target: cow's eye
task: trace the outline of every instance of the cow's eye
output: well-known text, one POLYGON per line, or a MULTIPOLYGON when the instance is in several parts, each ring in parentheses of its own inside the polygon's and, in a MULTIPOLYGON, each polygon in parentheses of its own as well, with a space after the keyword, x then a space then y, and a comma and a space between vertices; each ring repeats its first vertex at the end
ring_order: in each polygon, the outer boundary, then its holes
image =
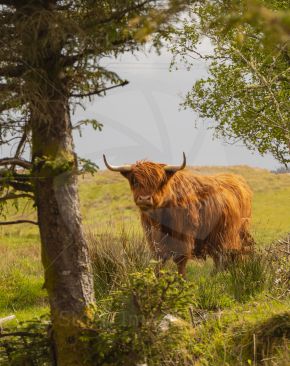
POLYGON ((133 177, 131 183, 134 188, 137 188, 139 185, 138 181, 134 178, 136 177, 133 177))

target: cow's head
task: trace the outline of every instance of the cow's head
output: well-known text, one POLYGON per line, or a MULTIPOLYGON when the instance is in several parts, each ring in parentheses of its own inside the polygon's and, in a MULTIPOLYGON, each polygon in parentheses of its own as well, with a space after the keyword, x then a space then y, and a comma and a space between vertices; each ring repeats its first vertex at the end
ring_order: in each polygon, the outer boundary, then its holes
POLYGON ((186 164, 186 158, 183 152, 183 162, 180 166, 176 166, 150 162, 151 161, 138 161, 133 165, 111 166, 107 161, 105 155, 103 155, 104 161, 107 168, 112 171, 119 172, 128 179, 134 198, 136 205, 142 210, 146 210, 161 207, 163 206, 168 198, 168 192, 166 192, 168 188, 168 182, 175 173, 185 168, 186 164))

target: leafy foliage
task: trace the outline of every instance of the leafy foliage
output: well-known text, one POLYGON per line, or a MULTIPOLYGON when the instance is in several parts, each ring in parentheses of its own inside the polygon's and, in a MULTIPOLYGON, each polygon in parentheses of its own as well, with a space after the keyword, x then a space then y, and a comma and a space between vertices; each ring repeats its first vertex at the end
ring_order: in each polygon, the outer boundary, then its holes
POLYGON ((35 366, 53 366, 52 357, 51 340, 50 335, 51 325, 45 316, 40 319, 33 320, 25 323, 20 323, 17 327, 9 329, 9 332, 0 333, 0 359, 1 365, 6 366, 14 365, 16 366, 20 365, 35 366))
MULTIPOLYGON (((57 172, 62 173, 67 170, 76 171, 76 160, 72 162, 72 156, 62 156, 62 150, 56 147, 56 142, 43 141, 41 145, 49 145, 48 152, 43 152, 44 146, 40 146, 40 136, 44 136, 44 131, 54 131, 56 136, 62 135, 59 130, 60 126, 57 105, 63 111, 67 120, 67 134, 71 135, 73 129, 78 129, 81 134, 81 128, 90 125, 99 132, 102 128, 102 124, 94 120, 79 121, 74 127, 70 122, 70 112, 81 103, 82 98, 105 95, 107 90, 129 83, 105 65, 104 60, 117 57, 126 52, 134 52, 140 49, 147 41, 151 33, 165 32, 176 13, 184 8, 184 0, 171 0, 165 3, 156 0, 96 1, 72 1, 68 0, 24 1, 10 0, 12 1, 0 1, 1 33, 0 62, 0 145, 11 146, 11 157, 9 163, 0 161, 0 166, 6 166, 0 171, 1 203, 7 196, 8 189, 12 187, 15 191, 28 191, 27 183, 34 185, 36 177, 27 172, 27 165, 19 165, 23 169, 21 178, 17 174, 18 163, 13 159, 19 159, 25 154, 31 157, 31 165, 40 163, 35 158, 46 160, 46 169, 51 161, 52 176, 57 172), (2 182, 8 171, 11 177, 2 182), (33 137, 37 132, 41 131, 37 138, 33 137)), ((96 168, 93 163, 82 160, 82 169, 92 173, 96 168)))
POLYGON ((99 167, 98 165, 91 161, 92 160, 82 158, 78 158, 78 169, 80 174, 82 174, 89 173, 93 175, 94 173, 98 171, 99 167))
MULTIPOLYGON (((169 314, 181 315, 188 311, 188 307, 192 300, 192 294, 187 283, 177 273, 164 272, 158 279, 151 267, 146 270, 130 275, 130 281, 125 283, 121 289, 113 293, 106 299, 107 305, 106 314, 102 307, 97 311, 95 320, 89 329, 85 330, 82 336, 84 342, 89 342, 90 353, 86 356, 92 365, 127 365, 146 361, 150 365, 166 365, 169 361, 176 365, 192 365, 190 352, 192 337, 192 329, 190 324, 184 320, 172 317, 174 322, 164 320, 164 315, 169 314)), ((12 329, 0 338, 0 360, 2 365, 9 365, 9 361, 16 365, 53 365, 53 346, 50 322, 43 318, 39 320, 19 325, 16 329, 12 329), (8 338, 9 342, 1 340, 8 338)))
POLYGON ((102 131, 103 125, 103 124, 94 119, 85 119, 76 123, 73 127, 73 129, 79 130, 78 131, 81 137, 82 136, 81 132, 82 130, 82 126, 90 126, 96 131, 102 131))
POLYGON ((183 317, 188 311, 189 304, 194 303, 190 286, 178 274, 164 271, 157 278, 153 268, 148 267, 145 271, 131 274, 129 281, 118 291, 113 293, 109 300, 111 304, 108 322, 104 327, 104 320, 97 322, 97 330, 88 334, 88 339, 91 343, 92 352, 91 356, 93 360, 104 360, 95 362, 96 366, 104 362, 109 365, 122 365, 144 363, 151 365, 163 365, 168 364, 169 360, 176 365, 183 365, 191 359, 189 352, 192 335, 191 325, 181 318, 167 323, 164 317, 167 314, 183 317), (100 332, 98 326, 102 327, 100 332))
POLYGON ((192 7, 193 18, 185 21, 182 29, 176 32, 177 36, 177 43, 173 49, 176 58, 182 58, 190 67, 192 58, 204 58, 209 66, 209 77, 197 81, 185 98, 184 106, 198 112, 201 117, 212 120, 216 135, 232 141, 242 141, 249 149, 257 149, 262 155, 269 151, 281 163, 286 164, 290 162, 290 124, 289 105, 290 91, 289 87, 290 75, 290 39, 289 22, 290 18, 289 5, 288 1, 224 1, 207 1, 199 2, 192 7), (206 35, 211 41, 213 48, 207 55, 199 53, 197 45, 206 35))

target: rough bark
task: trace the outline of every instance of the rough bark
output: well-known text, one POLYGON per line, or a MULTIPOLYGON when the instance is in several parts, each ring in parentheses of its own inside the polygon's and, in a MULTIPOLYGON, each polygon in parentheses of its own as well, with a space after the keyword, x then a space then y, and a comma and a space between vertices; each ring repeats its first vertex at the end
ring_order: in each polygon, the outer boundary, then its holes
POLYGON ((45 288, 47 289, 50 303, 57 362, 59 366, 85 365, 86 353, 84 349, 85 345, 80 341, 79 336, 82 329, 87 326, 93 314, 94 298, 93 283, 87 244, 82 229, 77 188, 76 161, 74 153, 69 115, 65 98, 55 101, 48 111, 50 116, 49 121, 42 121, 38 120, 32 121, 34 173, 36 178, 35 191, 42 248, 42 259, 45 275, 45 288))

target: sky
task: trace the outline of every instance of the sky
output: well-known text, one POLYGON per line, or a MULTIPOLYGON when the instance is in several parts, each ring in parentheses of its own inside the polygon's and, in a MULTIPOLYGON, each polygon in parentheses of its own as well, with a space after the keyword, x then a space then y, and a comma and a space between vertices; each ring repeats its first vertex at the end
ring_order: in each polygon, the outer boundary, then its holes
POLYGON ((189 91, 196 80, 207 75, 206 65, 200 61, 196 61, 193 67, 189 72, 181 63, 178 71, 168 71, 171 57, 169 53, 163 52, 159 57, 156 53, 132 55, 126 55, 117 60, 108 60, 106 64, 108 68, 116 72, 124 79, 129 80, 129 85, 108 91, 106 97, 96 97, 91 101, 84 104, 87 109, 77 108, 71 119, 75 122, 87 118, 93 118, 105 125, 101 132, 95 131, 90 127, 85 127, 82 132, 82 137, 75 131, 75 145, 77 153, 84 158, 90 159, 103 168, 102 153, 106 154, 108 161, 114 164, 133 163, 137 160, 144 159, 172 164, 178 164, 182 159, 182 151, 186 154, 188 164, 196 166, 211 165, 227 166, 232 165, 245 165, 270 169, 278 168, 280 164, 269 155, 261 157, 258 152, 252 153, 245 147, 241 145, 232 145, 222 140, 213 139, 213 131, 207 128, 213 125, 208 121, 201 120, 193 110, 184 110, 180 105, 185 95, 189 91))
MULTIPOLYGON (((78 107, 71 118, 74 123, 87 118, 95 119, 104 125, 102 132, 96 131, 91 127, 84 127, 80 136, 78 132, 74 131, 75 148, 78 155, 83 158, 89 159, 98 164, 100 168, 104 168, 101 154, 105 153, 109 162, 113 164, 133 163, 138 160, 144 159, 171 164, 179 164, 182 160, 182 151, 186 154, 188 165, 199 166, 212 166, 245 165, 264 168, 271 170, 281 166, 271 155, 261 156, 256 152, 252 152, 242 145, 233 145, 221 140, 213 139, 213 130, 209 129, 212 123, 201 119, 193 110, 184 110, 181 105, 185 95, 191 88, 196 80, 207 75, 207 67, 203 61, 196 61, 191 70, 187 70, 183 64, 178 64, 178 71, 169 71, 171 55, 164 50, 160 56, 155 53, 141 54, 136 55, 126 54, 117 60, 108 59, 104 64, 109 69, 118 73, 121 78, 129 80, 129 85, 108 91, 105 97, 95 97, 90 101, 84 103, 85 109, 78 107)), ((10 154, 11 147, 5 146, 0 148, 0 155, 5 156, 10 154)), ((203 47, 208 51, 209 45, 204 43, 203 47)))

